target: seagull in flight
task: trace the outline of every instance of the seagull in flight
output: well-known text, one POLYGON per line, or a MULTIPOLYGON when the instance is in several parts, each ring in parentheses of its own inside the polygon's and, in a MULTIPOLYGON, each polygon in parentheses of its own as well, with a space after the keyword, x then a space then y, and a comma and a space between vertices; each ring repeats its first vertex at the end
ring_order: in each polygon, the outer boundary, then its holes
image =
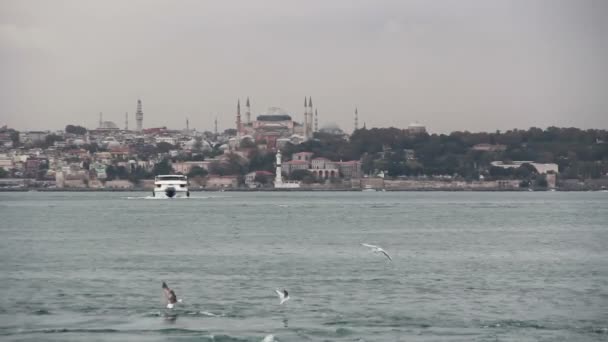
POLYGON ((166 299, 167 301, 167 308, 172 309, 177 302, 182 302, 182 299, 177 299, 175 292, 170 288, 167 285, 163 280, 162 287, 166 299))
POLYGON ((388 253, 383 249, 381 247, 369 244, 363 243, 361 243, 361 245, 369 248, 375 253, 381 253, 385 255, 391 262, 392 260, 392 259, 388 253))
POLYGON ((280 301, 280 305, 281 305, 290 299, 288 292, 284 289, 281 291, 277 289, 274 291, 278 294, 280 301))

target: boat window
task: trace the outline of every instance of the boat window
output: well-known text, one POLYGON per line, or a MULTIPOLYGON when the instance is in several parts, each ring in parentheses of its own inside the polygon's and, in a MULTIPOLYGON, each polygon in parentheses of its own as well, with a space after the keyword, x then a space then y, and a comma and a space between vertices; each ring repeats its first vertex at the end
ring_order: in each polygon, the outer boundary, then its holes
POLYGON ((161 176, 155 178, 160 181, 173 181, 177 180, 177 181, 181 180, 185 180, 185 178, 186 177, 177 175, 175 176, 161 176))

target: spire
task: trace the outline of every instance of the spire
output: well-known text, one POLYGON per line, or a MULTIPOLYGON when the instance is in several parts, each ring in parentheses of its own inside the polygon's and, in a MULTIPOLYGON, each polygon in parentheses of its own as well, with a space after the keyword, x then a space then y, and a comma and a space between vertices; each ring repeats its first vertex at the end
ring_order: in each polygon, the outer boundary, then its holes
POLYGON ((354 125, 354 131, 358 130, 358 110, 359 109, 355 108, 355 112, 354 125))
POLYGON ((312 99, 313 98, 309 97, 309 101, 308 106, 309 107, 311 108, 311 112, 312 114, 312 105, 313 107, 312 103, 312 99))
POLYGON ((217 117, 215 117, 214 124, 214 133, 217 137, 218 133, 218 126, 217 117))
POLYGON ((318 113, 316 109, 315 110, 314 128, 314 132, 318 132, 318 113))
POLYGON ((143 116, 142 103, 140 99, 138 99, 137 104, 136 117, 137 131, 142 131, 143 127, 143 116))
POLYGON ((236 129, 237 143, 240 136, 241 127, 241 123, 240 104, 240 99, 238 99, 237 102, 237 110, 236 125, 236 129))
POLYGON ((309 132, 309 109, 307 105, 307 100, 305 96, 304 105, 305 109, 304 114, 303 133, 305 139, 308 139, 310 133, 309 132))
POLYGON ((125 131, 128 131, 128 112, 125 112, 125 131))
POLYGON ((186 118, 186 132, 187 132, 191 131, 189 129, 189 120, 190 119, 186 118))
POLYGON ((249 97, 247 97, 246 106, 246 116, 247 124, 251 124, 251 115, 250 102, 249 97))

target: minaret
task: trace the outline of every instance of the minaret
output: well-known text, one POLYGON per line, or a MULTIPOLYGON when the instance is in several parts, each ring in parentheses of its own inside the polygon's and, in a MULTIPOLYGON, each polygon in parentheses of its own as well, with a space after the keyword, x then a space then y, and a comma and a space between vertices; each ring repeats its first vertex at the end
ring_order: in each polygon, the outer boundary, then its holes
POLYGON ((308 125, 307 132, 308 130, 308 134, 307 138, 311 138, 312 136, 312 126, 313 122, 312 118, 313 114, 312 99, 313 98, 309 97, 308 110, 308 115, 309 117, 307 121, 308 125))
POLYGON ((240 99, 238 100, 237 101, 237 108, 236 127, 236 132, 237 142, 238 142, 240 138, 241 124, 240 104, 240 99))
POLYGON ((303 122, 304 129, 303 134, 305 139, 308 139, 308 109, 307 100, 305 96, 304 105, 305 109, 304 114, 304 124, 303 122))
POLYGON ((282 184, 282 175, 281 158, 281 154, 280 150, 277 150, 276 159, 276 168, 275 183, 274 181, 275 187, 283 185, 282 184))
POLYGON ((217 116, 214 121, 214 133, 217 137, 218 133, 218 127, 217 116))
POLYGON ((318 132, 318 113, 316 109, 315 110, 314 128, 314 132, 318 132))
POLYGON ((143 127, 143 118, 142 103, 140 99, 138 99, 137 104, 136 117, 137 131, 140 132, 142 131, 143 127))
POLYGON ((354 125, 354 131, 358 130, 358 112, 357 108, 355 108, 355 112, 354 125))
POLYGON ((246 106, 246 113, 247 125, 251 124, 251 111, 249 97, 247 97, 246 106))
POLYGON ((103 120, 103 114, 101 111, 99 114, 99 123, 98 127, 101 128, 102 128, 103 120))
POLYGON ((190 119, 186 118, 186 132, 188 133, 190 132, 189 125, 189 120, 190 119))
POLYGON ((128 131, 128 112, 126 112, 125 115, 125 131, 128 131))

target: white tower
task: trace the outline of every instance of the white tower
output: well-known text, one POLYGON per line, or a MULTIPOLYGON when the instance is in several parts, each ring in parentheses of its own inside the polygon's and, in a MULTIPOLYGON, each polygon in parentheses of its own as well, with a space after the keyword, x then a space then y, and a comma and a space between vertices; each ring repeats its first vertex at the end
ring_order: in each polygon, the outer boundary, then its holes
POLYGON ((140 99, 139 98, 137 104, 136 117, 137 131, 140 132, 142 131, 143 127, 143 116, 142 103, 140 99))
POLYGON ((282 175, 281 158, 281 154, 280 150, 277 150, 276 159, 276 168, 275 183, 274 181, 275 187, 279 187, 283 184, 282 179, 282 175))

